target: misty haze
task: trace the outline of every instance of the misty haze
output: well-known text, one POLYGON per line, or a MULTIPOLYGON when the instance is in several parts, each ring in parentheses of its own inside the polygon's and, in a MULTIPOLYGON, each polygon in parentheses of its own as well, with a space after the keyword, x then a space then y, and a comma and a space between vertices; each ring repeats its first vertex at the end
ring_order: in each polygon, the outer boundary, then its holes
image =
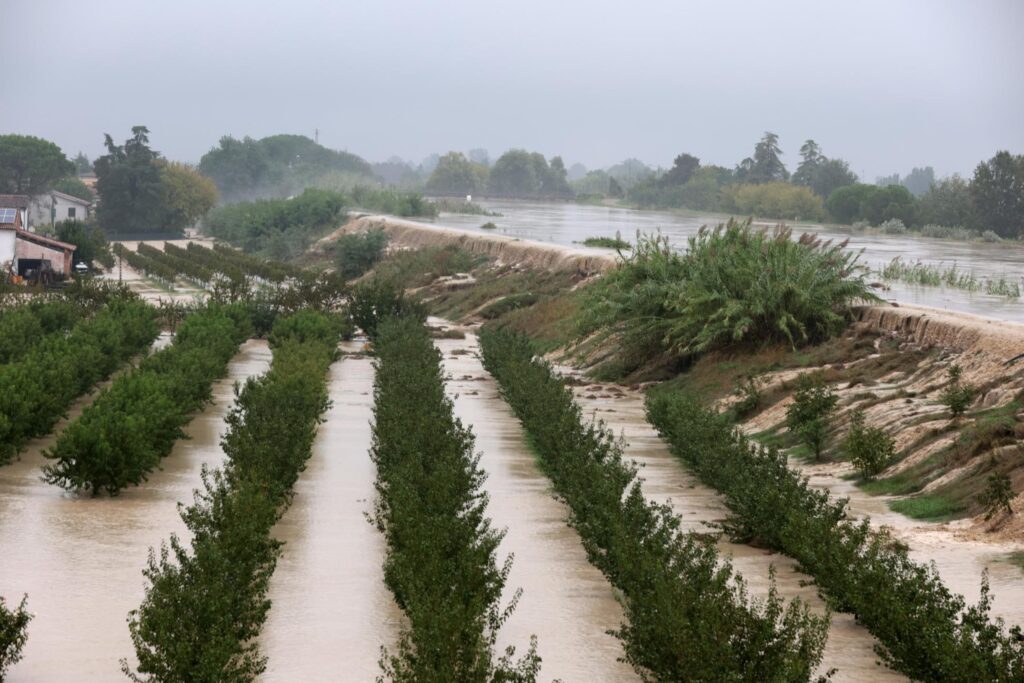
POLYGON ((149 683, 368 681, 497 683, 687 681, 1024 681, 1024 5, 1013 0, 577 2, 265 2, 0 0, 0 560, 0 683, 125 680, 149 683))

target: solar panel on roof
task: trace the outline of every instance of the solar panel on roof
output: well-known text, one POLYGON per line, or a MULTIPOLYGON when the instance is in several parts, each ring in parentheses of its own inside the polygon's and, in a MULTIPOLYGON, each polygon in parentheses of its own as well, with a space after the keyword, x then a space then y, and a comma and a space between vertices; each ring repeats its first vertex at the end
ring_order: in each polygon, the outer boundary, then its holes
POLYGON ((17 210, 13 208, 0 208, 0 223, 15 223, 16 212, 17 210))

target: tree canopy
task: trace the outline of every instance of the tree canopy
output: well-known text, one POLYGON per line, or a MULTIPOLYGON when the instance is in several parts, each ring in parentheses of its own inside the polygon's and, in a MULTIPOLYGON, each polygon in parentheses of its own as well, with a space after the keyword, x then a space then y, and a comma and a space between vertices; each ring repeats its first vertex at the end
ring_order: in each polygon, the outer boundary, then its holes
POLYGON ((996 155, 976 167, 970 189, 974 211, 982 226, 995 232, 1002 237, 1017 237, 1024 234, 1024 155, 1013 156, 1007 151, 999 151, 996 155))
POLYGON ((189 166, 178 162, 168 162, 161 165, 160 173, 161 185, 161 198, 163 206, 163 230, 175 232, 193 225, 204 215, 217 204, 218 196, 217 188, 213 181, 189 166))
POLYGON ((75 168, 56 144, 47 140, 32 136, 10 134, 0 136, 0 193, 19 194, 33 196, 40 194, 50 189, 56 181, 74 172, 75 168))
POLYGON ((426 182, 426 191, 431 194, 448 194, 465 195, 477 193, 483 190, 486 186, 488 171, 486 166, 470 161, 461 152, 451 151, 440 158, 437 165, 426 182))
POLYGON ((133 126, 131 135, 122 146, 116 145, 109 134, 105 135, 105 144, 108 153, 96 159, 94 165, 97 176, 97 189, 101 200, 97 208, 97 220, 106 231, 120 233, 140 233, 157 231, 163 223, 162 206, 162 186, 158 153, 149 147, 148 129, 144 126, 133 126))
POLYGON ((526 197, 551 196, 571 196, 572 191, 568 184, 567 172, 561 157, 553 156, 550 166, 542 154, 519 149, 513 149, 504 153, 495 163, 491 170, 488 182, 488 191, 492 194, 503 196, 526 197))
POLYGON ((763 183, 789 180, 789 173, 781 159, 782 152, 778 142, 779 138, 777 134, 766 131, 760 141, 755 145, 754 154, 740 162, 737 168, 737 178, 740 182, 753 183, 763 183))

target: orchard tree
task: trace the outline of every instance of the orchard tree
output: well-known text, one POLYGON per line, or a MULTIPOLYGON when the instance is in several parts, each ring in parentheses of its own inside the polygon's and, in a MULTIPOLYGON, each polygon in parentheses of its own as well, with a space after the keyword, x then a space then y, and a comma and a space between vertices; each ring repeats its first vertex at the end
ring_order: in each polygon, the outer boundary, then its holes
POLYGON ((161 163, 160 175, 161 185, 161 198, 163 219, 161 228, 166 231, 176 232, 193 225, 212 208, 217 204, 218 192, 214 182, 188 165, 176 162, 161 163))
POLYGON ((101 199, 96 212, 98 221, 107 232, 126 233, 156 232, 163 224, 163 187, 159 154, 149 147, 148 130, 145 126, 134 126, 132 130, 132 136, 121 146, 116 145, 109 134, 105 135, 105 143, 108 153, 96 159, 94 166, 97 176, 97 189, 101 199))
POLYGON ((34 196, 49 190, 56 181, 74 172, 75 168, 56 144, 38 137, 12 134, 0 136, 0 193, 20 194, 34 196))
POLYGON ((1015 156, 1006 151, 1000 151, 990 160, 980 163, 975 170, 970 189, 974 211, 979 223, 979 228, 992 230, 1002 237, 1016 238, 1024 234, 1024 155, 1015 156))

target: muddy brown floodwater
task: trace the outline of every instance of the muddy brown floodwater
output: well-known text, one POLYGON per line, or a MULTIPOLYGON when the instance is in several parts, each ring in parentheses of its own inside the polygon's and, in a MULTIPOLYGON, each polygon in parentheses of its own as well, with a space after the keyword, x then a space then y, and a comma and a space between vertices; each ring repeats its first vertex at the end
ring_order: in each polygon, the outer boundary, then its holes
MULTIPOLYGON (((228 377, 213 384, 213 401, 184 428, 190 438, 179 442, 145 484, 128 490, 115 498, 74 496, 41 481, 42 450, 54 443, 55 435, 33 441, 15 464, 0 468, 0 589, 9 601, 18 601, 24 592, 29 595, 28 610, 34 614, 22 660, 9 671, 8 683, 71 681, 107 681, 123 679, 118 661, 123 657, 134 659, 126 618, 129 611, 139 606, 144 594, 143 572, 150 547, 158 548, 171 532, 186 532, 177 512, 177 502, 191 502, 193 489, 199 484, 202 464, 218 465, 224 457, 218 442, 225 428, 224 419, 233 402, 233 383, 265 372, 271 356, 265 342, 254 340, 245 343, 230 364, 228 377)), ((70 411, 70 418, 78 415, 91 398, 85 398, 70 411)))
MULTIPOLYGON (((716 492, 702 484, 686 471, 646 420, 642 394, 610 386, 574 386, 574 392, 586 416, 598 418, 628 443, 624 454, 639 465, 645 495, 651 500, 669 503, 682 520, 685 529, 700 533, 717 532, 710 524, 724 520, 728 511, 716 492)), ((770 568, 774 566, 779 594, 787 600, 798 596, 820 614, 826 608, 812 585, 803 585, 810 578, 797 570, 795 561, 783 555, 741 544, 731 543, 722 536, 717 544, 723 558, 731 558, 734 567, 747 583, 751 596, 762 597, 768 594, 770 568)), ((877 640, 849 614, 834 613, 820 673, 833 668, 838 669, 833 681, 886 681, 907 680, 902 675, 880 665, 873 648, 877 640)), ((558 367, 563 374, 576 375, 570 368, 558 367)))
POLYGON ((508 529, 499 549, 499 563, 510 553, 515 557, 504 594, 505 604, 519 587, 524 591, 517 608, 499 632, 498 649, 514 644, 521 655, 528 646, 531 634, 538 637, 538 651, 542 658, 541 680, 560 679, 567 682, 639 681, 629 666, 617 660, 623 654, 618 640, 606 632, 622 624, 622 610, 609 583, 598 570, 589 564, 577 533, 566 524, 568 509, 552 497, 549 480, 541 473, 527 445, 521 425, 499 394, 496 383, 484 370, 477 355, 477 339, 469 334, 465 340, 438 340, 437 345, 444 355, 445 370, 451 377, 447 389, 455 398, 455 414, 474 431, 483 469, 488 473, 484 487, 490 498, 487 511, 497 529, 508 529))
MULTIPOLYGON (((294 501, 272 533, 286 543, 271 582, 272 607, 260 641, 269 661, 262 681, 302 681, 327 680, 373 681, 379 673, 380 647, 394 645, 404 617, 383 582, 384 540, 364 515, 373 512, 375 468, 370 458, 372 405, 374 370, 371 358, 349 354, 330 367, 329 390, 332 405, 319 429, 312 456, 296 484, 294 501)), ((342 349, 357 352, 362 342, 346 342, 342 349)))

